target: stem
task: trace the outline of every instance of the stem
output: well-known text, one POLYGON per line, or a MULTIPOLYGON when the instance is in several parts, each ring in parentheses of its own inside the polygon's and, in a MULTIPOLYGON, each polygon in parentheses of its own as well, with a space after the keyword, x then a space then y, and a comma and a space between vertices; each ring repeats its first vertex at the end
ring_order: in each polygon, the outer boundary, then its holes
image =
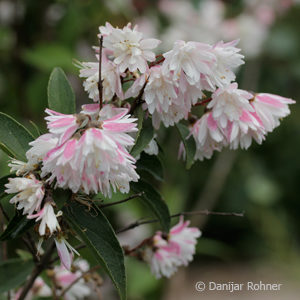
MULTIPOLYGON (((244 212, 240 213, 230 212, 217 212, 205 210, 199 210, 201 211, 187 212, 183 212, 175 214, 170 216, 171 218, 175 218, 181 216, 201 215, 206 215, 206 216, 210 215, 227 216, 244 217, 244 212)), ((133 229, 138 226, 146 224, 155 223, 159 221, 158 219, 150 219, 152 220, 140 221, 136 221, 133 223, 121 229, 116 231, 117 234, 133 229)))
POLYGON ((161 55, 157 55, 156 58, 161 57, 163 57, 157 61, 152 62, 150 65, 150 67, 154 66, 159 64, 165 60, 165 58, 160 54, 161 55))
POLYGON ((202 100, 202 101, 195 104, 194 106, 200 106, 204 105, 208 103, 213 99, 211 98, 207 98, 209 99, 202 100))
POLYGON ((55 247, 54 241, 52 241, 51 244, 46 252, 42 257, 39 263, 38 262, 32 273, 29 279, 25 285, 19 298, 17 299, 20 300, 24 300, 28 293, 32 287, 36 279, 39 275, 47 266, 48 265, 52 255, 53 251, 55 247))
POLYGON ((117 201, 110 203, 100 205, 100 208, 104 208, 119 204, 126 202, 132 199, 134 199, 140 197, 145 193, 143 192, 139 193, 138 193, 131 196, 125 199, 117 201))
POLYGON ((144 94, 144 90, 147 84, 147 79, 146 79, 144 84, 139 94, 135 100, 134 101, 129 112, 129 114, 132 114, 140 103, 141 103, 143 92, 144 94))
POLYGON ((103 104, 103 92, 102 75, 102 58, 103 40, 103 36, 101 36, 99 40, 99 79, 98 83, 99 99, 99 105, 101 111, 103 104))

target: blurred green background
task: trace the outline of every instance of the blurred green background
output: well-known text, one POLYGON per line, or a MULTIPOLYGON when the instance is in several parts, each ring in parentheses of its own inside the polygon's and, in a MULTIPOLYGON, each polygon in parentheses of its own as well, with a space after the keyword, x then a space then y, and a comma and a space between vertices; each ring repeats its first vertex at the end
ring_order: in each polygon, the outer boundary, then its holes
MULTIPOLYGON (((15 117, 30 128, 29 119, 45 129, 43 110, 47 103, 47 83, 52 67, 59 66, 65 70, 77 95, 78 104, 87 103, 89 99, 83 90, 73 59, 88 61, 95 60, 91 46, 97 44, 98 27, 108 21, 114 26, 123 26, 129 22, 140 24, 141 30, 170 44, 172 36, 200 41, 204 39, 217 40, 240 33, 242 52, 249 55, 244 66, 238 72, 238 81, 243 88, 263 92, 273 93, 298 100, 300 96, 300 5, 291 1, 205 1, 195 0, 187 1, 113 0, 101 1, 91 0, 55 1, 43 0, 11 1, 0 1, 0 110, 15 117), (204 5, 208 2, 216 4, 215 9, 204 5), (261 27, 254 28, 251 24, 260 23, 261 27)), ((272 299, 299 299, 297 285, 300 279, 300 155, 300 108, 298 103, 291 107, 292 114, 283 121, 280 127, 270 134, 262 145, 253 144, 248 151, 224 152, 215 154, 213 159, 195 163, 190 171, 186 171, 183 162, 176 160, 179 138, 175 129, 161 130, 158 138, 163 149, 165 161, 165 182, 158 186, 173 213, 198 209, 245 212, 245 218, 213 216, 192 218, 192 224, 201 228, 203 235, 197 247, 197 256, 188 269, 181 270, 169 281, 156 281, 146 265, 132 260, 128 261, 129 287, 129 299, 201 299, 194 289, 195 281, 214 279, 220 282, 270 279, 285 282, 283 294, 274 294, 272 299)), ((148 215, 133 201, 111 215, 119 215, 116 223, 127 224, 136 219, 148 215)), ((133 245, 146 235, 150 235, 157 227, 136 228, 120 237, 124 243, 133 245)), ((0 153, 0 176, 8 174, 7 155, 0 153)), ((217 295, 207 294, 200 295, 204 299, 219 299, 217 295)), ((223 292, 222 299, 227 299, 223 292)))

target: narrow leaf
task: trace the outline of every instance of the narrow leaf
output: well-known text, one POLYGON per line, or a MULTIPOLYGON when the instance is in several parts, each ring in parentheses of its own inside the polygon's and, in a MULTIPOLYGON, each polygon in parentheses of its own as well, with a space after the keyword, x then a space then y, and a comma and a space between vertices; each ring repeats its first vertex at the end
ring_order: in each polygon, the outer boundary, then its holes
POLYGON ((27 217, 18 212, 16 212, 15 216, 11 219, 7 226, 5 230, 0 236, 0 241, 7 240, 11 240, 17 238, 32 227, 34 226, 35 222, 34 220, 27 219, 27 217))
POLYGON ((17 158, 22 160, 26 158, 25 153, 30 148, 29 144, 34 138, 30 132, 26 128, 11 117, 1 112, 0 113, 0 142, 3 146, 5 148, 17 158))
POLYGON ((9 183, 8 182, 8 178, 11 178, 16 176, 12 174, 13 175, 7 175, 3 177, 0 178, 0 199, 5 195, 6 195, 4 191, 5 191, 6 187, 5 189, 5 184, 9 183))
POLYGON ((64 72, 61 68, 55 68, 51 73, 48 85, 48 102, 49 108, 58 112, 66 114, 71 114, 75 113, 76 109, 75 100, 75 96, 72 88, 64 72))
POLYGON ((163 231, 168 232, 170 227, 170 215, 168 207, 164 201, 163 200, 161 196, 155 188, 147 182, 140 180, 139 182, 131 184, 131 189, 136 193, 144 192, 143 193, 143 194, 140 198, 141 200, 151 211, 159 220, 161 224, 163 231))
POLYGON ((176 126, 177 129, 180 135, 182 141, 184 145, 186 152, 186 168, 189 169, 190 169, 194 162, 194 158, 196 151, 196 146, 195 142, 193 138, 187 138, 190 133, 188 127, 182 124, 178 123, 176 126))
POLYGON ((153 176, 156 180, 163 181, 163 168, 160 160, 157 156, 153 155, 149 155, 142 151, 140 159, 136 162, 137 171, 142 170, 147 172, 153 176))
POLYGON ((144 120, 141 128, 139 132, 138 133, 135 145, 133 147, 131 150, 131 155, 136 158, 144 149, 150 142, 154 135, 152 123, 150 119, 146 119, 148 120, 144 120))
POLYGON ((21 259, 11 259, 6 261, 0 262, 0 293, 2 293, 13 289, 18 287, 23 283, 26 281, 27 277, 31 272, 34 266, 34 265, 33 261, 24 261, 21 259))
POLYGON ((97 206, 93 205, 91 211, 87 211, 86 207, 74 201, 72 201, 65 206, 63 210, 65 216, 72 227, 92 251, 99 262, 104 268, 114 283, 119 293, 121 299, 126 300, 126 276, 124 262, 124 255, 122 249, 112 227, 107 219, 100 209, 97 206))
POLYGON ((34 130, 32 133, 35 138, 37 138, 42 134, 39 128, 34 122, 30 120, 31 121, 29 121, 32 126, 34 130))

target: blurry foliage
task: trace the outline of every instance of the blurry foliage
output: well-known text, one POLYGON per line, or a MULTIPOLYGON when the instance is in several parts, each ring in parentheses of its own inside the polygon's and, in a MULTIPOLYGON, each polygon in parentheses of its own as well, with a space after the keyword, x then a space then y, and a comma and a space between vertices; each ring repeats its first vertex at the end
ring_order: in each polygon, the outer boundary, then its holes
MULTIPOLYGON (((203 237, 199 243, 197 261, 219 260, 223 261, 238 260, 260 260, 267 259, 280 260, 284 263, 299 262, 300 224, 299 211, 300 179, 300 108, 298 103, 291 107, 292 113, 266 140, 261 146, 255 144, 247 151, 240 151, 220 197, 214 209, 222 211, 246 211, 246 218, 222 217, 210 217, 203 230, 203 237)), ((132 14, 125 9, 117 10, 122 6, 120 1, 76 0, 72 1, 26 0, 12 3, 18 3, 18 12, 14 14, 9 22, 0 22, 0 110, 13 116, 27 124, 29 119, 40 125, 44 116, 42 112, 47 104, 47 83, 52 67, 62 67, 70 78, 80 102, 89 102, 88 98, 83 92, 80 80, 74 76, 78 73, 72 62, 73 58, 87 60, 93 59, 93 52, 89 47, 97 43, 96 36, 99 26, 108 21, 115 25, 124 25, 132 14), (115 7, 114 12, 108 7, 115 7)), ((266 42, 264 51, 256 62, 248 61, 247 66, 258 62, 259 70, 258 91, 263 92, 275 93, 298 100, 300 96, 300 8, 296 7, 275 23, 266 42)), ((159 140, 165 154, 165 181, 159 185, 172 213, 193 209, 218 154, 211 160, 196 163, 188 172, 183 162, 177 160, 178 143, 180 139, 175 127, 169 135, 160 134, 159 140)), ((163 282, 154 280, 147 267, 139 262, 131 261, 127 263, 129 279, 129 294, 131 299, 157 299, 163 282)), ((131 200, 127 207, 133 220, 126 219, 125 225, 146 213, 146 208, 140 205, 137 200, 131 200)), ((240 12, 241 1, 228 1, 228 15, 232 16, 240 12)), ((0 166, 1 176, 8 174, 7 155, 0 153, 0 166)), ((157 10, 156 2, 151 2, 152 14, 160 15, 161 27, 166 21, 157 10)), ((8 202, 9 198, 3 203, 9 215, 13 215, 13 208, 8 202)), ((14 252, 16 245, 9 244, 11 258, 18 255, 14 252)), ((147 1, 143 1, 138 11, 142 13, 147 5, 147 1)), ((111 210, 107 213, 118 214, 116 210, 111 210)), ((116 224, 120 225, 121 220, 116 217, 116 224)), ((199 0, 192 0, 196 6, 199 0)), ((121 212, 126 214, 124 205, 121 212)), ((90 262, 94 263, 91 255, 90 262)))

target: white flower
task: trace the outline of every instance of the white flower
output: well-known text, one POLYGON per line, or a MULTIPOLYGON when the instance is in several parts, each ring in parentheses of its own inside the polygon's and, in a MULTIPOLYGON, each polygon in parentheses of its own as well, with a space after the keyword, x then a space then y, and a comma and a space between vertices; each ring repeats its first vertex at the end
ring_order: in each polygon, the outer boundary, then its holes
POLYGON ((225 87, 220 88, 212 94, 212 100, 208 103, 207 108, 212 110, 212 116, 218 123, 221 128, 227 128, 227 121, 238 121, 240 118, 244 110, 248 110, 249 112, 253 112, 254 110, 249 101, 249 100, 253 98, 252 94, 246 91, 238 89, 237 83, 233 83, 225 87))
POLYGON ((27 162, 20 161, 15 159, 12 159, 8 166, 11 167, 11 172, 16 172, 17 176, 25 175, 36 169, 43 159, 47 152, 53 148, 57 145, 58 139, 51 134, 44 134, 39 137, 35 140, 29 143, 31 147, 26 153, 27 162))
POLYGON ((151 270, 156 277, 159 278, 162 276, 170 277, 172 275, 176 272, 178 267, 183 265, 186 266, 193 258, 195 252, 195 248, 197 240, 201 235, 201 233, 198 229, 193 227, 189 228, 189 221, 184 222, 181 216, 179 223, 172 228, 167 236, 164 236, 161 232, 157 232, 153 239, 153 245, 146 249, 145 256, 145 260, 150 263, 151 270))
POLYGON ((41 220, 39 227, 39 234, 42 236, 46 234, 48 234, 48 229, 51 236, 54 232, 55 232, 60 230, 60 226, 56 217, 62 214, 60 212, 56 215, 53 208, 53 204, 50 202, 46 202, 43 207, 38 213, 29 215, 27 217, 28 219, 32 219, 36 218, 36 222, 41 220))
POLYGON ((243 110, 242 114, 239 120, 235 120, 231 122, 228 122, 227 128, 224 130, 231 149, 236 149, 240 146, 243 149, 248 149, 252 143, 252 139, 255 139, 258 144, 261 144, 265 137, 266 132, 264 127, 261 121, 256 112, 250 112, 246 110, 243 110))
POLYGON ((13 194, 18 193, 9 202, 13 204, 18 204, 16 208, 20 210, 23 209, 23 214, 31 214, 35 211, 39 210, 45 193, 43 183, 35 178, 34 174, 30 174, 29 176, 22 178, 9 178, 9 182, 5 186, 7 189, 4 191, 9 194, 13 194))
POLYGON ((128 68, 132 72, 138 70, 142 73, 144 73, 148 70, 148 66, 147 61, 151 62, 155 60, 155 54, 150 50, 157 47, 160 41, 156 39, 143 39, 143 34, 137 30, 137 25, 132 30, 130 23, 122 29, 110 27, 108 29, 105 27, 100 27, 100 32, 104 35, 103 46, 113 51, 114 63, 118 65, 120 72, 124 72, 128 68))
POLYGON ((88 118, 84 116, 80 115, 77 116, 75 115, 58 113, 58 112, 48 109, 44 110, 49 116, 45 117, 46 122, 47 120, 47 125, 48 129, 54 136, 59 138, 59 144, 63 144, 66 141, 75 133, 77 129, 84 125, 88 120, 88 118))
POLYGON ((158 145, 155 139, 156 138, 152 138, 152 139, 149 143, 144 149, 143 151, 149 155, 158 155, 159 151, 158 145))
POLYGON ((185 76, 188 82, 192 85, 199 84, 201 74, 206 75, 211 74, 212 67, 216 64, 216 58, 214 54, 210 45, 202 43, 194 42, 186 42, 179 40, 174 43, 173 49, 168 52, 164 53, 165 60, 163 63, 163 72, 166 74, 173 73, 173 79, 178 80, 181 76, 185 76))
POLYGON ((214 150, 220 151, 226 143, 225 137, 221 130, 218 126, 217 122, 214 119, 211 112, 207 112, 198 120, 194 123, 191 129, 191 132, 196 143, 196 150, 195 159, 203 160, 205 158, 209 159, 212 155, 214 150))
POLYGON ((75 269, 74 273, 70 271, 61 266, 56 266, 54 269, 55 276, 55 280, 57 284, 61 289, 65 289, 69 286, 75 281, 77 281, 72 286, 66 293, 64 297, 65 300, 82 300, 89 296, 92 291, 90 286, 85 282, 84 278, 79 279, 83 274, 85 272, 89 269, 88 263, 84 260, 76 260, 74 263, 75 269))
POLYGON ((139 177, 135 170, 135 160, 128 152, 128 147, 134 145, 134 139, 127 133, 137 131, 135 119, 127 115, 128 109, 118 108, 113 109, 110 105, 104 107, 98 114, 98 121, 94 115, 93 126, 84 129, 66 142, 50 151, 44 160, 42 171, 43 177, 50 173, 49 182, 52 182, 55 178, 57 186, 64 188, 68 188, 75 192, 81 189, 88 194, 92 192, 96 193, 101 192, 107 196, 111 196, 111 187, 115 192, 117 189, 124 193, 129 192, 129 185, 130 181, 137 181, 139 177))
POLYGON ((239 40, 235 40, 226 44, 222 41, 216 43, 213 47, 213 52, 217 59, 215 66, 212 72, 212 76, 209 76, 209 80, 213 83, 211 84, 221 87, 228 85, 235 80, 235 75, 233 69, 238 67, 244 63, 243 58, 245 57, 239 53, 241 49, 234 47, 238 44, 239 40))
POLYGON ((295 102, 294 100, 276 95, 264 93, 256 94, 252 102, 251 102, 257 114, 261 120, 267 132, 271 132, 276 127, 280 125, 280 119, 285 117, 290 114, 290 110, 287 104, 294 104, 295 102))
POLYGON ((193 260, 193 256, 195 253, 195 247, 197 242, 197 238, 201 237, 201 233, 199 229, 194 227, 188 227, 191 221, 184 221, 182 215, 178 224, 171 228, 168 239, 169 244, 175 245, 173 246, 178 248, 179 251, 178 256, 179 261, 178 266, 182 265, 187 266, 188 263, 193 260))
POLYGON ((159 113, 163 112, 167 112, 174 101, 176 101, 177 96, 176 87, 175 83, 169 77, 165 76, 162 72, 162 66, 155 66, 150 69, 150 74, 148 78, 148 81, 145 87, 143 98, 147 105, 148 110, 152 115, 156 111, 159 113))
MULTIPOLYGON (((111 100, 115 94, 120 99, 124 98, 121 81, 121 76, 124 76, 125 74, 119 72, 117 65, 108 59, 105 53, 102 56, 101 74, 103 90, 103 100, 107 102, 111 100)), ((98 88, 99 76, 99 62, 83 62, 79 64, 80 70, 80 77, 86 78, 83 84, 85 91, 87 91, 91 99, 96 102, 99 101, 99 92, 98 88)))
POLYGON ((61 237, 53 239, 55 240, 55 242, 58 254, 60 258, 62 265, 68 270, 72 269, 71 268, 73 257, 73 253, 74 253, 80 256, 80 254, 67 242, 65 238, 61 237), (71 253, 69 251, 70 249, 71 253))

